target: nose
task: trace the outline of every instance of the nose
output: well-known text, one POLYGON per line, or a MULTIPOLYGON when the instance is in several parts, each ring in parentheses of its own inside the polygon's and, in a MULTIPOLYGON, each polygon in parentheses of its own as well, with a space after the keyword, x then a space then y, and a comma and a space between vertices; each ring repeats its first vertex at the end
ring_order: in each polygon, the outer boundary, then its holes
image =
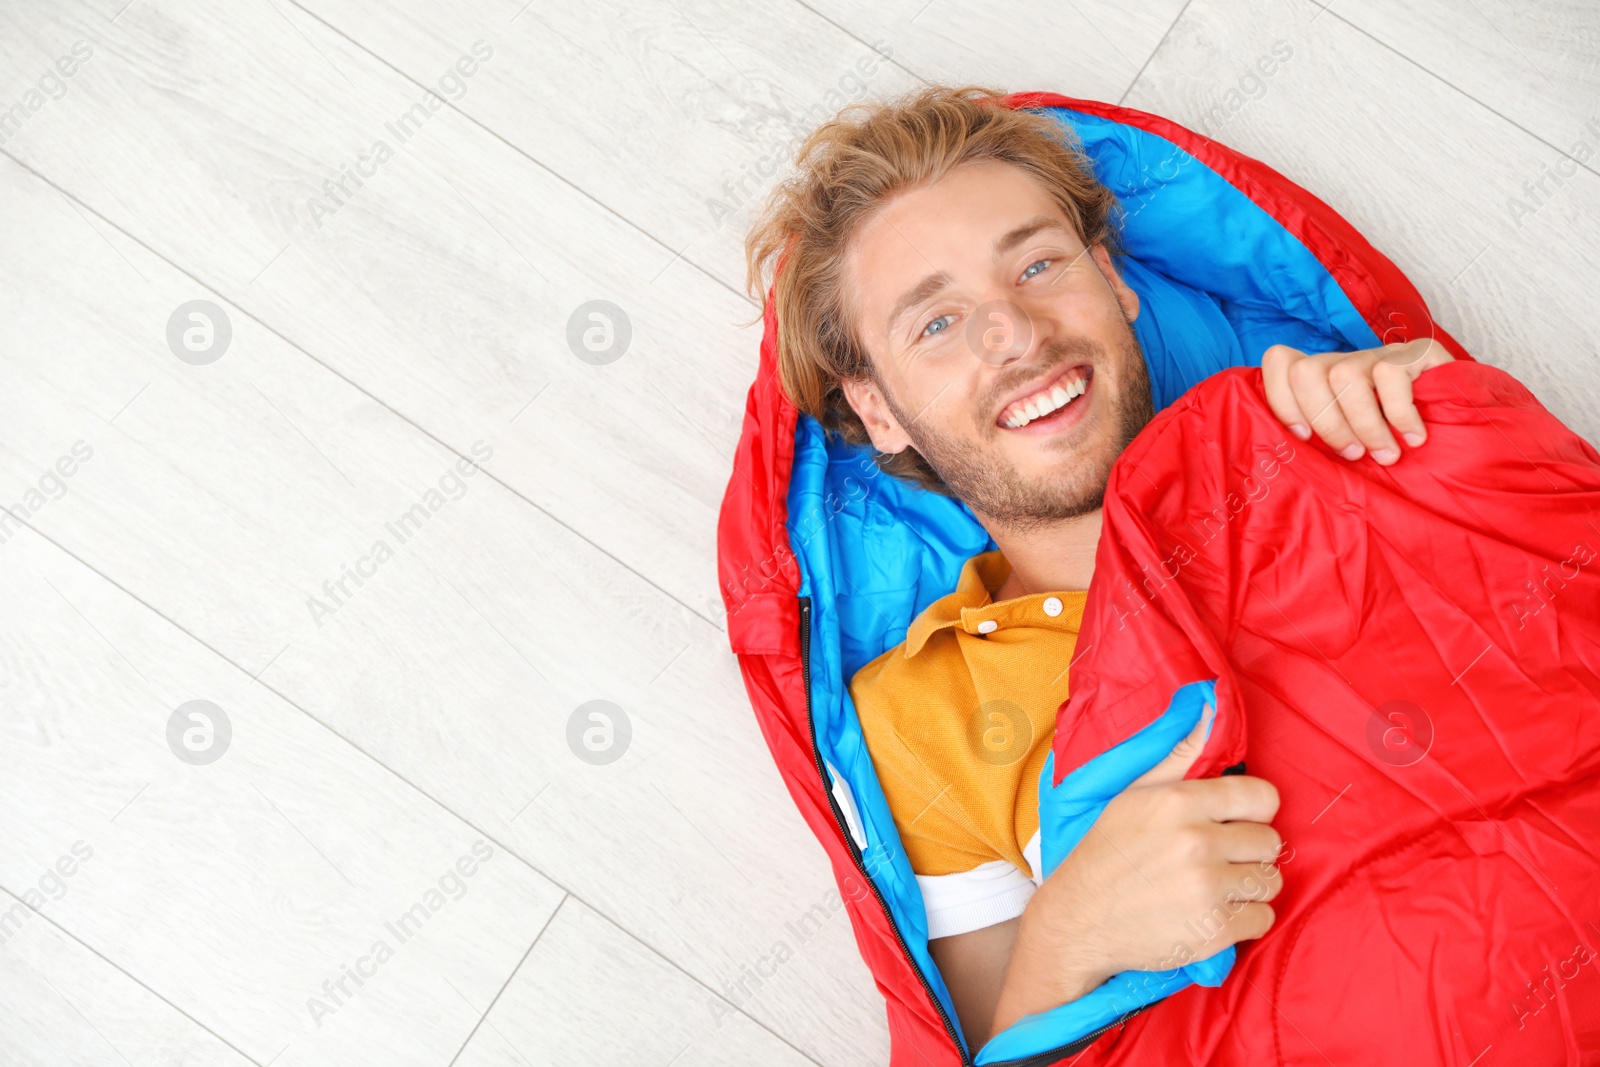
POLYGON ((970 318, 967 333, 968 344, 976 358, 992 367, 1001 368, 1033 357, 1042 346, 1049 343, 1055 332, 1054 318, 1048 311, 1011 296, 990 298, 981 304, 970 318))

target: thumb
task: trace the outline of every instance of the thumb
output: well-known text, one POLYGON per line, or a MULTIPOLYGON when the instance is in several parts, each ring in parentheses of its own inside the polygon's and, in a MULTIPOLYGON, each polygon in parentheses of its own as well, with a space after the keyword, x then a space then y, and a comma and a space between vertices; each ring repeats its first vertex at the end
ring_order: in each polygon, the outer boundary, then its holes
POLYGON ((1129 788, 1170 783, 1181 780, 1203 751, 1210 725, 1215 716, 1215 705, 1207 701, 1203 709, 1201 717, 1190 734, 1176 744, 1169 754, 1148 771, 1132 782, 1129 788))

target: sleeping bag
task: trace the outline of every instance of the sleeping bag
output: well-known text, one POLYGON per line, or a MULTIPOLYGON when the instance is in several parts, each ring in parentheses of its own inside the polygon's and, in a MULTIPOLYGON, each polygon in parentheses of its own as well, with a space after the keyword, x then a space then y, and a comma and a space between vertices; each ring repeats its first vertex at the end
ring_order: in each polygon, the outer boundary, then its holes
MULTIPOLYGON (((1180 943, 1166 972, 1124 972, 1073 1003, 1027 1020, 996 1038, 994 1054, 1026 1045, 1028 1029, 1072 1024, 1086 1032, 1154 1004, 1089 1047, 1075 1063, 1515 1065, 1600 1064, 1600 564, 1600 453, 1557 421, 1512 377, 1480 363, 1458 362, 1431 369, 1415 381, 1415 398, 1430 439, 1393 467, 1341 460, 1322 442, 1296 442, 1267 407, 1259 370, 1229 370, 1196 387, 1144 429, 1113 468, 1070 697, 1061 710, 1040 794, 1043 870, 1053 871, 1107 803, 1192 730, 1205 703, 1217 708, 1203 750, 1187 777, 1209 777, 1238 762, 1279 788, 1283 884, 1269 932, 1212 956, 1198 974, 1180 943)), ((1228 918, 1222 908, 1192 925, 1196 944, 1228 918)))
MULTIPOLYGON (((776 317, 769 295, 760 357, 718 522, 718 568, 727 632, 760 727, 791 796, 828 855, 861 953, 886 1001, 893 1067, 1055 1063, 1131 1042, 1136 1028, 1154 1034, 1166 1008, 1196 1035, 1186 1048, 1218 1050, 1248 969, 1249 952, 1191 962, 1109 1006, 1111 1022, 1095 1023, 1082 1011, 1030 1016, 978 1048, 970 1048, 931 955, 922 898, 879 784, 847 686, 855 671, 902 641, 915 615, 952 589, 967 558, 997 547, 964 504, 882 473, 868 447, 851 446, 796 411, 781 389, 775 365, 776 317)), ((1331 208, 1271 169, 1162 118, 1125 108, 1044 94, 1018 94, 1007 104, 1043 111, 1074 136, 1120 204, 1117 268, 1142 303, 1133 327, 1148 364, 1155 403, 1162 409, 1220 371, 1258 366, 1265 348, 1282 342, 1309 352, 1345 351, 1432 336, 1462 360, 1471 359, 1431 318, 1413 285, 1331 208)), ((1174 685, 1147 707, 1124 707, 1106 733, 1084 732, 1041 779, 1041 836, 1059 851, 1071 832, 1072 793, 1084 779, 1065 776, 1058 797, 1053 767, 1096 770, 1094 746, 1113 749, 1152 723, 1172 725, 1210 684, 1231 711, 1206 751, 1211 774, 1226 741, 1259 774, 1257 740, 1239 715, 1222 658, 1211 672, 1160 680, 1174 685)), ((1385 979, 1340 957, 1319 1023, 1358 1033, 1365 1024, 1338 1012, 1342 989, 1385 979)), ((1307 556, 1287 583, 1315 587, 1352 578, 1307 556)), ((1428 830, 1413 809, 1385 840, 1401 847, 1428 830)), ((1460 928, 1486 920, 1440 901, 1440 923, 1460 928)), ((1272 1063, 1276 1028, 1239 1035, 1272 1063)), ((1498 825, 1486 821, 1456 838, 1490 848, 1498 825)), ((1525 975, 1533 983, 1560 972, 1567 952, 1525 975)), ((1359 796, 1354 785, 1325 817, 1330 834, 1346 827, 1332 815, 1359 796)), ((1287 886, 1314 865, 1302 851, 1284 870, 1287 886)), ((1428 844, 1407 862, 1449 862, 1428 844)), ((1387 892, 1371 883, 1352 889, 1357 898, 1387 892)), ((1352 860, 1359 854, 1357 838, 1338 841, 1352 860)), ((1534 1021, 1550 1020, 1565 1010, 1551 1006, 1534 1021)), ((1301 462, 1314 446, 1293 442, 1301 462)), ((1382 804, 1374 782, 1364 803, 1382 804)), ((1085 683, 1074 666, 1074 698, 1085 683)), ((1406 545, 1419 556, 1435 545, 1406 545)), ((1575 595, 1560 611, 1579 611, 1575 595)), ((1421 775, 1448 766, 1435 760, 1421 775)))

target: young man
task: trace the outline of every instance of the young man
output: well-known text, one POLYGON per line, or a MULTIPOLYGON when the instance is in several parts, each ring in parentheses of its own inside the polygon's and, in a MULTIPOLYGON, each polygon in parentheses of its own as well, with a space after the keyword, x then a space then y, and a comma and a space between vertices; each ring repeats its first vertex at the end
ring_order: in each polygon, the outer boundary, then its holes
MULTIPOLYGON (((915 619, 904 642, 857 672, 850 689, 885 793, 927 904, 931 946, 973 1050, 1020 1017, 1073 1000, 1123 969, 1154 969, 1191 919, 1232 901, 1232 918, 1198 956, 1266 932, 1279 886, 1273 785, 1246 775, 1182 782, 1203 738, 1201 730, 1107 808, 1090 836, 1046 882, 1039 875, 1037 784, 1062 702, 1101 527, 1101 505, 1111 464, 1154 414, 1149 376, 1132 327, 1141 307, 1115 267, 1114 199, 1048 118, 1004 108, 991 91, 936 89, 823 126, 801 151, 799 175, 781 188, 748 243, 752 288, 758 293, 781 258, 777 299, 780 374, 794 404, 855 443, 872 443, 885 470, 965 502, 1000 548, 968 560, 957 589, 915 619), (970 710, 1003 700, 1028 727, 1001 753, 975 752, 967 740, 970 710)), ((1314 432, 1347 459, 1394 463, 1427 437, 1410 397, 1413 379, 1452 357, 1427 341, 1362 352, 1310 355, 1277 345, 1262 360, 1273 412, 1303 441, 1314 432)))

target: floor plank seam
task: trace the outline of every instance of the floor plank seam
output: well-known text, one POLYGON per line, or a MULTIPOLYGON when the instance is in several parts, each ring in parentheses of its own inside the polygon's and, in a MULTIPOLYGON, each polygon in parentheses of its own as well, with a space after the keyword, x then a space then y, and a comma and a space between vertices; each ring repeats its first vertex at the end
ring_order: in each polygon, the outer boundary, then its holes
MULTIPOLYGON (((1569 155, 1567 150, 1553 144, 1543 136, 1529 129, 1514 119, 1503 113, 1444 76, 1335 11, 1330 13, 1342 23, 1371 40, 1387 51, 1399 57, 1434 80, 1548 148, 1596 177, 1600 177, 1600 173, 1586 161, 1580 161, 1569 155)), ((1318 9, 1324 11, 1331 7, 1335 0, 1330 0, 1329 5, 1318 9)), ((1314 0, 1302 0, 1315 6, 1314 0)), ((1600 118, 1599 112, 1590 118, 1600 118)))
MULTIPOLYGON (((60 934, 79 946, 192 1023, 256 1067, 266 1067, 179 1006, 79 937, 41 909, 37 910, 29 908, 29 912, 41 919, 60 934)), ((20 897, 1 885, 0 892, 16 901, 19 906, 27 907, 20 897)))
MULTIPOLYGON (((533 938, 530 944, 468 1034, 455 1054, 445 1067, 454 1067, 481 1027, 486 1021, 503 994, 528 960, 539 941, 555 920, 571 896, 567 893, 562 898, 533 938)), ((507 1036, 491 1023, 491 1028, 515 1050, 516 1046, 507 1036)))
POLYGON ((1144 62, 1117 101, 1118 106, 1124 106, 1127 98, 1161 50, 1170 36, 1173 30, 1179 23, 1190 8, 1193 0, 1186 0, 1178 12, 1144 62))
MULTIPOLYGON (((749 295, 694 259, 674 249, 670 243, 657 236, 642 224, 604 202, 559 171, 538 159, 471 114, 460 109, 454 101, 444 100, 445 105, 468 122, 574 191, 609 215, 696 269, 707 278, 753 308, 755 304, 749 295)), ((430 89, 409 74, 300 3, 296 0, 286 1, 373 59, 415 88, 430 89)))

